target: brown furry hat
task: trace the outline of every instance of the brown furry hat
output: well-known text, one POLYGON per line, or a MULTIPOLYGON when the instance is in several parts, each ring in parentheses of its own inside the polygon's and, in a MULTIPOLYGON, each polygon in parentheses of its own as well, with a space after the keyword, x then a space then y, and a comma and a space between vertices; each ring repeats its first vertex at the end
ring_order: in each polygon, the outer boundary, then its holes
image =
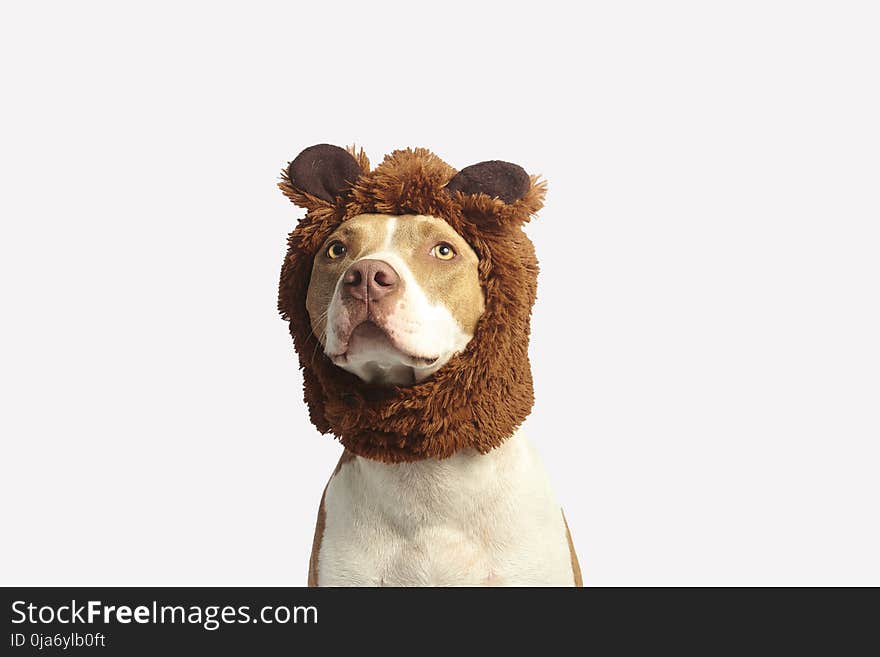
POLYGON ((304 395, 312 421, 321 433, 333 432, 347 449, 363 457, 388 462, 414 461, 430 457, 443 458, 470 446, 485 454, 508 438, 528 415, 534 402, 528 354, 531 309, 535 299, 538 268, 533 246, 520 227, 543 206, 546 185, 516 165, 497 161, 485 162, 456 171, 425 148, 396 150, 373 171, 364 153, 324 144, 305 149, 282 174, 281 191, 308 212, 289 236, 288 251, 281 271, 278 306, 283 318, 288 320, 304 378, 304 395), (306 312, 306 298, 314 256, 341 222, 364 213, 431 215, 445 220, 467 241, 479 258, 478 270, 487 305, 468 346, 424 382, 406 387, 371 385, 333 364, 324 354, 306 312))

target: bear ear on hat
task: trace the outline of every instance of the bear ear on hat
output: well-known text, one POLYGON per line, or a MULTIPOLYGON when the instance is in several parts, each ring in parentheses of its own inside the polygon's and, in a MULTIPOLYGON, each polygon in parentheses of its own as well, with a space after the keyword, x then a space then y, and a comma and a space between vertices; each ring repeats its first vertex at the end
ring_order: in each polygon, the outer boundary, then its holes
POLYGON ((502 161, 495 160, 483 162, 469 166, 461 170, 447 183, 446 188, 451 193, 460 192, 466 195, 472 195, 482 193, 492 198, 498 198, 506 204, 511 204, 523 198, 529 190, 531 182, 530 177, 523 168, 515 164, 502 161))
POLYGON ((288 166, 282 177, 281 189, 295 204, 311 209, 315 205, 323 205, 320 201, 333 205, 350 190, 362 172, 361 166, 352 154, 340 147, 328 144, 319 144, 304 149, 288 166))

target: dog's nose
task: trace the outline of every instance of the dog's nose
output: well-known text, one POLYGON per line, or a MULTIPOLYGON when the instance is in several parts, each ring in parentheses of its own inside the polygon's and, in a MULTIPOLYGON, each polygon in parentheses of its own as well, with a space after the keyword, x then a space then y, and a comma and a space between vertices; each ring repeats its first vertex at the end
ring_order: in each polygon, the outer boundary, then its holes
POLYGON ((344 275, 342 293, 359 300, 378 300, 393 292, 399 287, 400 279, 396 271, 385 261, 373 259, 362 259, 351 265, 344 275))

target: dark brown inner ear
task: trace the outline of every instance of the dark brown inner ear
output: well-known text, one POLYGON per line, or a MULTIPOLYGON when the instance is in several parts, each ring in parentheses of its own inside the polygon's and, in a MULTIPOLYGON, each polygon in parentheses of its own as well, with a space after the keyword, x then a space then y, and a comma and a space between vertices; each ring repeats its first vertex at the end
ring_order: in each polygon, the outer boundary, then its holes
POLYGON ((361 169, 353 156, 342 148, 328 144, 318 144, 305 149, 289 164, 288 173, 291 185, 297 189, 327 201, 332 202, 350 188, 361 174, 361 169))
POLYGON ((500 199, 506 203, 511 203, 523 198, 530 188, 530 177, 523 168, 515 164, 494 160, 480 163, 466 167, 457 173, 449 182, 445 188, 451 192, 459 191, 466 194, 484 193, 491 197, 500 199))

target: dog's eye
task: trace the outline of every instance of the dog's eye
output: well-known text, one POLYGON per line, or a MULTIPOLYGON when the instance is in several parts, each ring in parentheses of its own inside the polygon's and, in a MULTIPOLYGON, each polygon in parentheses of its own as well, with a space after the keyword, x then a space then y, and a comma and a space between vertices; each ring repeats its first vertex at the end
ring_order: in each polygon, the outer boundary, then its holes
POLYGON ((330 259, 337 259, 345 255, 347 251, 346 246, 339 241, 333 241, 328 247, 326 251, 327 255, 330 259))
POLYGON ((452 246, 445 242, 441 242, 433 247, 430 254, 442 260, 450 260, 454 258, 456 254, 452 246))

